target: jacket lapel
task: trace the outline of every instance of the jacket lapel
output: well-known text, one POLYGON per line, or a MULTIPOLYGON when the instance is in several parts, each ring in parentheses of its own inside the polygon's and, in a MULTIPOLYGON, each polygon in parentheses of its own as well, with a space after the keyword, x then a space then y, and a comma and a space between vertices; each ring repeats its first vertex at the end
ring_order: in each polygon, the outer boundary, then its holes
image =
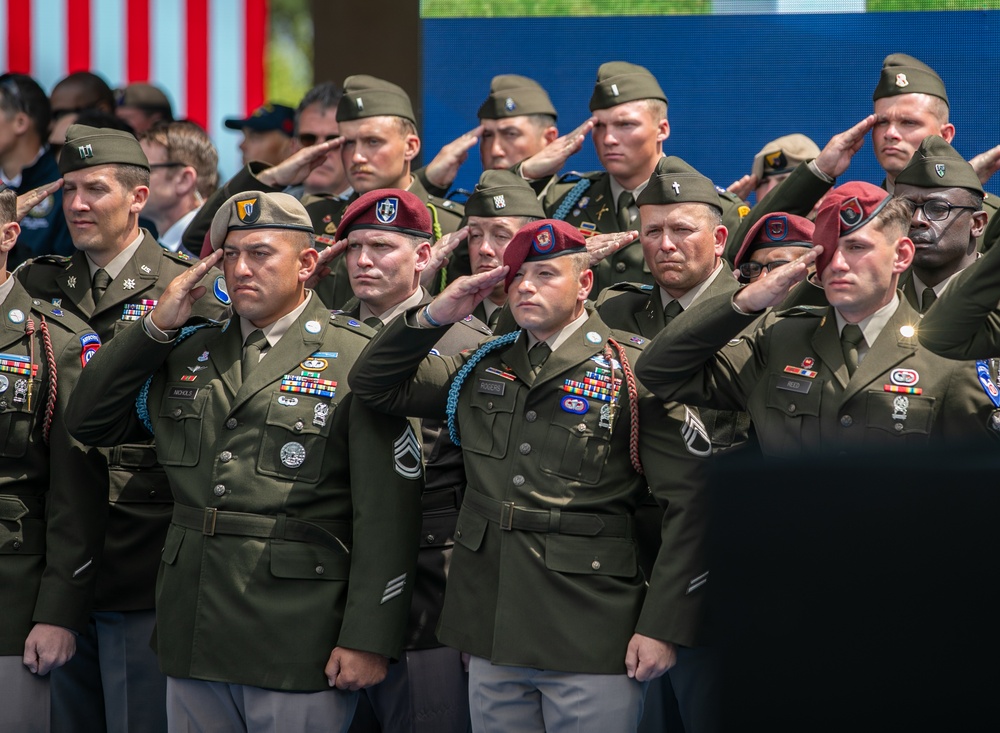
POLYGON ((599 354, 603 351, 604 345, 610 333, 609 327, 602 321, 595 311, 586 322, 561 345, 551 355, 543 364, 533 387, 558 377, 564 373, 590 358, 599 354))
POLYGON ((586 207, 581 208, 582 221, 588 221, 595 224, 599 233, 612 233, 618 231, 616 205, 611 197, 610 174, 601 177, 583 195, 590 198, 586 207))
POLYGON ((821 362, 829 367, 842 388, 846 388, 848 384, 848 372, 843 353, 835 316, 831 307, 822 319, 811 340, 811 344, 821 362))
POLYGON ((658 286, 654 286, 653 290, 640 309, 635 310, 634 317, 637 332, 641 335, 651 339, 665 328, 665 319, 663 309, 661 305, 662 300, 658 286))
POLYGON ((91 295, 91 278, 85 254, 81 251, 77 250, 72 256, 68 267, 56 276, 56 281, 66 298, 74 304, 75 308, 89 320, 94 311, 94 304, 91 295))
MULTIPOLYGON (((31 309, 31 298, 16 279, 12 289, 1 305, 2 309, 0 316, 2 323, 0 330, 0 350, 5 349, 23 339, 25 335, 27 319, 32 318, 31 309), (11 314, 14 314, 15 318, 20 318, 20 322, 16 322, 11 319, 11 314), (19 311, 21 316, 16 316, 19 311)), ((44 358, 44 354, 36 354, 36 358, 44 358)), ((36 322, 35 329, 40 328, 40 323, 36 322)))
POLYGON ((920 316, 906 301, 902 300, 893 316, 883 329, 850 381, 843 396, 843 402, 847 401, 874 381, 884 378, 884 374, 902 361, 915 353, 918 343, 915 335, 920 316))
POLYGON ((156 283, 162 258, 162 247, 143 229, 143 238, 134 254, 126 263, 122 270, 109 286, 103 297, 99 306, 95 307, 95 313, 102 313, 109 310, 113 310, 128 300, 137 298, 140 294, 149 289, 156 283))
POLYGON ((238 393, 241 383, 242 336, 239 324, 239 318, 234 315, 227 325, 217 346, 209 352, 209 357, 214 367, 232 398, 238 393))

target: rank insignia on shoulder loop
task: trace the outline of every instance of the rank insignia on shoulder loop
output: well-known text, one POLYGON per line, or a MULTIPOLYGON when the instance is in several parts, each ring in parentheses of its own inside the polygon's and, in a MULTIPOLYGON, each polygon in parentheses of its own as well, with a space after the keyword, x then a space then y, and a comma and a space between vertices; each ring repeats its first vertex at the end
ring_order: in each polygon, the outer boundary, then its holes
POLYGON ((697 414, 685 405, 685 418, 680 430, 688 450, 691 454, 701 457, 709 457, 712 452, 712 446, 707 430, 697 414))
POLYGON ((219 302, 225 305, 231 305, 231 299, 227 289, 224 277, 220 275, 216 277, 213 286, 213 294, 219 302))
POLYGON ((419 478, 422 472, 421 446, 409 422, 403 431, 393 444, 394 471, 404 478, 412 480, 419 478))

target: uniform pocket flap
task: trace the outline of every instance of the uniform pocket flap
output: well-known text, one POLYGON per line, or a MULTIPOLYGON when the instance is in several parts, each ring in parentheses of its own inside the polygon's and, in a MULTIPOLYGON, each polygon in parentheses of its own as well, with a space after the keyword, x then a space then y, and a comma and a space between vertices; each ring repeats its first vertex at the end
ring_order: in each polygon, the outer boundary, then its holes
POLYGON ((458 515, 457 511, 423 514, 420 547, 445 547, 453 545, 458 515))
POLYGON ((332 416, 334 408, 325 400, 302 394, 291 395, 284 393, 279 393, 272 396, 265 421, 266 425, 278 427, 296 434, 323 434, 332 416))
POLYGON ((164 393, 164 398, 161 403, 159 414, 160 418, 168 418, 178 421, 191 418, 201 418, 207 403, 208 386, 194 387, 189 384, 168 384, 164 393))
POLYGON ((766 402, 766 408, 778 409, 790 417, 807 416, 818 416, 820 412, 820 405, 823 388, 824 380, 816 380, 788 374, 770 374, 766 402))
POLYGON ((20 498, 13 496, 0 496, 0 520, 14 522, 18 521, 28 514, 28 508, 20 498))
POLYGON ((870 392, 868 396, 866 422, 868 427, 884 431, 891 434, 902 436, 910 434, 929 434, 931 429, 935 399, 930 397, 883 392, 870 392))
POLYGON ((636 548, 633 541, 621 538, 602 537, 592 538, 553 534, 546 536, 545 564, 548 569, 565 573, 627 577, 633 577, 637 572, 636 548))
POLYGON ((464 507, 460 514, 454 535, 456 543, 472 551, 477 551, 481 546, 488 522, 486 518, 464 507))
POLYGON ((270 564, 271 574, 276 577, 309 580, 343 580, 348 579, 351 559, 349 555, 337 553, 322 546, 302 542, 270 541, 270 564))
POLYGON ((185 528, 172 524, 168 528, 168 530, 163 548, 161 552, 161 561, 169 565, 173 565, 177 558, 185 533, 185 528))

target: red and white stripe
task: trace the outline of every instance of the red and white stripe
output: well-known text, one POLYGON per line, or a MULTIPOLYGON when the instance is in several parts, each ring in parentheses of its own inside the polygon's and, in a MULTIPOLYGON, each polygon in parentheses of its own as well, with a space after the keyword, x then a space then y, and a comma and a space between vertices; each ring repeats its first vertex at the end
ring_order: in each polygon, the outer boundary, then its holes
POLYGON ((173 105, 176 118, 188 117, 206 128, 219 148, 222 169, 231 172, 239 165, 238 134, 224 128, 223 119, 247 114, 265 101, 265 47, 268 23, 268 0, 0 0, 0 64, 7 70, 30 74, 48 91, 66 74, 86 69, 102 75, 112 87, 145 80, 164 88, 173 105))

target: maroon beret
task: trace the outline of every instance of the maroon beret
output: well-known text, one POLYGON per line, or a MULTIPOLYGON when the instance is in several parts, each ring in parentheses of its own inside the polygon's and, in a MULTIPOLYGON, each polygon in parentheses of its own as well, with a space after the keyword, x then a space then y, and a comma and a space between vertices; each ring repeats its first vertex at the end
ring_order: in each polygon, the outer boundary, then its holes
POLYGON ((361 196, 348 206, 339 224, 335 236, 337 240, 345 239, 351 231, 362 229, 371 229, 396 232, 431 239, 431 219, 426 205, 415 194, 399 189, 376 189, 361 196))
POLYGON ((786 246, 811 248, 813 244, 814 224, 806 218, 782 212, 778 212, 763 217, 755 223, 744 239, 733 261, 734 267, 738 267, 753 253, 760 249, 786 246))
POLYGON ((505 280, 505 290, 509 289, 511 283, 523 263, 550 259, 564 255, 586 252, 586 242, 580 231, 564 221, 545 219, 527 224, 517 231, 506 247, 502 263, 510 268, 505 280))
POLYGON ((823 251, 816 263, 817 275, 821 275, 823 271, 831 261, 837 248, 839 238, 858 230, 869 223, 885 206, 892 198, 888 192, 881 188, 865 182, 851 182, 831 190, 824 199, 816 218, 813 245, 823 245, 823 251))

